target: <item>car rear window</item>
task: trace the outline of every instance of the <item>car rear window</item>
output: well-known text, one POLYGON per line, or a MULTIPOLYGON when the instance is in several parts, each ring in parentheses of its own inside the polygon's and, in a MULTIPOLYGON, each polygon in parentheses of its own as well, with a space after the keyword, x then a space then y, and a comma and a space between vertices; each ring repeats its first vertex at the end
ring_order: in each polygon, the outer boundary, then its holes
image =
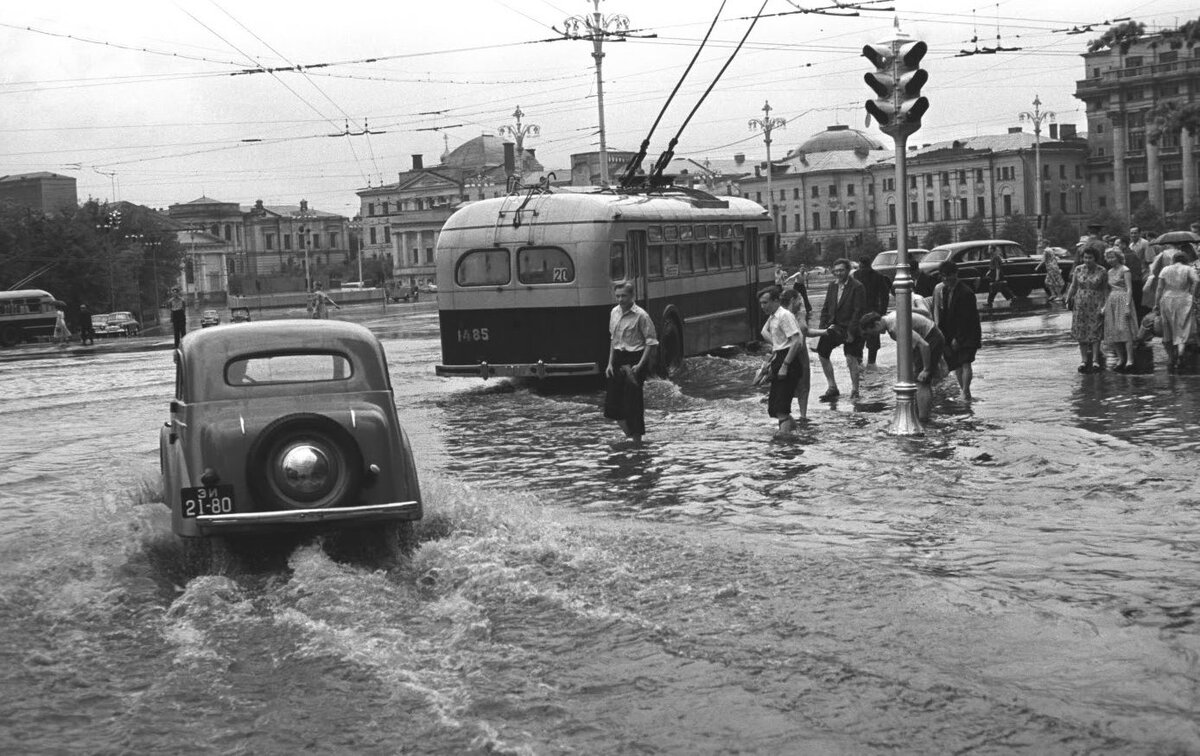
POLYGON ((352 374, 351 363, 343 354, 311 352, 309 353, 259 355, 232 360, 226 365, 225 378, 227 385, 240 386, 265 384, 324 382, 349 379, 352 374))

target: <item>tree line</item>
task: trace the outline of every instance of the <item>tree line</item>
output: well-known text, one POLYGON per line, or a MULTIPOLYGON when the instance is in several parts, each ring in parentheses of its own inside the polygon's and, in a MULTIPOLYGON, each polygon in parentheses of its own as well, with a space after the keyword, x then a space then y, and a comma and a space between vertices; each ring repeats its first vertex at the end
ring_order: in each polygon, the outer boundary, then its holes
POLYGON ((164 304, 169 288, 178 281, 185 254, 170 223, 147 208, 129 203, 108 204, 89 199, 86 203, 51 214, 8 203, 0 203, 0 289, 29 288, 46 290, 64 303, 70 325, 77 327, 78 306, 85 303, 93 312, 130 311, 143 323, 156 321, 159 306, 164 304))

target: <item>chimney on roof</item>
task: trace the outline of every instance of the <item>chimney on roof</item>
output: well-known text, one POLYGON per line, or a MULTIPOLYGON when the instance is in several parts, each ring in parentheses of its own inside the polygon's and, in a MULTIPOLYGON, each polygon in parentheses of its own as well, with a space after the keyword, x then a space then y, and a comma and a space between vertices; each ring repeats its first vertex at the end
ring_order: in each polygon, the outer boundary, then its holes
POLYGON ((1049 126, 1049 138, 1055 140, 1059 139, 1059 131, 1057 123, 1051 123, 1049 126))
POLYGON ((308 212, 308 204, 306 199, 300 199, 300 212, 304 213, 308 212))
POLYGON ((1077 128, 1076 124, 1062 124, 1059 131, 1059 135, 1061 140, 1075 139, 1077 136, 1077 128))
POLYGON ((1012 134, 1023 133, 1023 127, 1019 126, 1009 127, 1007 133, 1012 134))
POLYGON ((503 142, 504 158, 504 166, 507 177, 515 174, 516 170, 515 165, 515 145, 510 142, 503 142))
POLYGON ((258 198, 255 202, 255 209, 260 211, 264 209, 263 200, 259 199, 258 198))
POLYGON ((413 154, 412 157, 412 169, 415 171, 419 170, 423 170, 423 155, 419 154, 413 154))
POLYGON ((736 153, 734 156, 734 160, 736 165, 741 166, 745 161, 745 153, 736 153))

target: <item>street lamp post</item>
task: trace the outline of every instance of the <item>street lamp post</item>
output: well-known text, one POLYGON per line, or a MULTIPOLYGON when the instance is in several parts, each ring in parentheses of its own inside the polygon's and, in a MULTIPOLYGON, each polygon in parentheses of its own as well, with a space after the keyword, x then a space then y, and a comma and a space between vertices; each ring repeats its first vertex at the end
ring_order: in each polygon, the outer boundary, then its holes
POLYGON ((772 118, 768 115, 772 109, 769 102, 765 102, 763 107, 764 117, 760 119, 750 119, 748 124, 751 131, 760 130, 764 133, 764 139, 766 147, 767 169, 766 179, 768 200, 767 207, 770 216, 773 222, 775 221, 774 200, 772 192, 772 185, 771 134, 774 129, 786 127, 787 119, 779 118, 772 118))
POLYGON ((521 125, 521 118, 525 115, 518 106, 512 115, 516 121, 515 126, 509 125, 502 125, 497 129, 500 135, 508 134, 514 139, 516 147, 516 159, 515 173, 519 180, 523 175, 523 143, 525 136, 538 136, 540 132, 540 126, 532 124, 521 125))
POLYGON ((599 127, 600 169, 600 185, 607 185, 609 181, 604 110, 602 63, 603 56, 602 45, 605 36, 616 34, 629 29, 630 22, 626 16, 617 14, 603 17, 599 10, 600 0, 591 0, 594 6, 594 12, 589 16, 585 15, 568 17, 564 22, 565 35, 577 39, 590 39, 593 44, 592 56, 595 61, 599 127), (588 34, 580 33, 585 28, 588 34))
POLYGON ((1035 94, 1033 111, 1022 112, 1019 117, 1021 122, 1029 121, 1033 123, 1035 138, 1035 178, 1036 194, 1035 200, 1037 249, 1040 254, 1044 246, 1043 235, 1043 180, 1040 156, 1040 143, 1041 125, 1044 120, 1048 120, 1053 123, 1056 117, 1054 112, 1040 110, 1041 103, 1039 97, 1035 94))

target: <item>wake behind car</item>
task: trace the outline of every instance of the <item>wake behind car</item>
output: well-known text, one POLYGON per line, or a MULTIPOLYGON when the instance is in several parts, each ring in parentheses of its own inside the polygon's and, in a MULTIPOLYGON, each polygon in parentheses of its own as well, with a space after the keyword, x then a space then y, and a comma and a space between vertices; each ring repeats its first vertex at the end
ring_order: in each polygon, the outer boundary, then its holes
MULTIPOLYGON (((932 296, 934 285, 942 279, 937 269, 944 260, 953 259, 958 263, 960 280, 977 291, 987 291, 986 275, 994 253, 999 255, 1006 282, 1016 297, 1027 297, 1033 291, 1044 288, 1045 273, 1041 258, 1028 255, 1015 241, 990 239, 959 242, 935 247, 919 262, 919 269, 929 277, 922 277, 915 291, 922 296, 932 296)), ((1069 260, 1060 260, 1059 265, 1065 280, 1069 280, 1072 264, 1069 260)))
POLYGON ((203 553, 203 544, 231 535, 261 535, 284 531, 314 534, 342 532, 364 542, 367 551, 394 554, 410 535, 412 522, 422 517, 422 503, 416 469, 407 436, 399 423, 383 347, 367 329, 354 323, 320 320, 278 320, 203 330, 189 334, 176 352, 176 386, 169 419, 160 431, 160 461, 173 531, 184 539, 185 549, 203 553))

